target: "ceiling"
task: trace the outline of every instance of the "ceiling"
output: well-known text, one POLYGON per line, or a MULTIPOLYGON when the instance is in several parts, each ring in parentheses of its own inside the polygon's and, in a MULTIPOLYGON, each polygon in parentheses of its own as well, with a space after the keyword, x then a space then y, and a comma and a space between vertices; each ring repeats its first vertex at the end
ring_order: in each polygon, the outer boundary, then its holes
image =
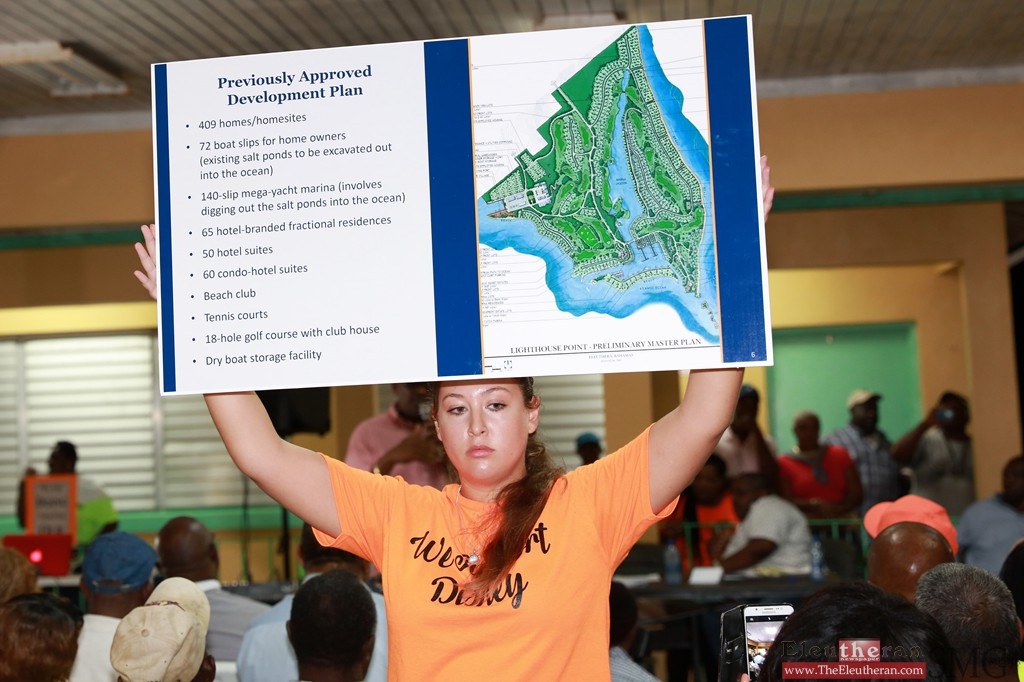
POLYGON ((23 0, 1 0, 0 5, 0 44, 46 40, 75 43, 109 63, 130 86, 129 95, 55 99, 43 88, 0 69, 0 125, 53 116, 65 122, 85 119, 81 114, 146 113, 150 109, 149 68, 151 63, 254 53, 534 30, 542 20, 580 22, 590 15, 600 23, 636 23, 739 14, 753 14, 756 65, 760 96, 1024 80, 1024 2, 1017 0, 23 0))

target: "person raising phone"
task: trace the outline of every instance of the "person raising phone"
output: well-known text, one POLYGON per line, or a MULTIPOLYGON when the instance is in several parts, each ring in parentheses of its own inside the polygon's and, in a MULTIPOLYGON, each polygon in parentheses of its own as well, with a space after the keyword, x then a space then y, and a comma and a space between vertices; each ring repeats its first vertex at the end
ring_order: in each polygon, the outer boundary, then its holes
MULTIPOLYGON (((410 485, 397 478, 359 470, 279 438, 258 397, 252 391, 205 395, 209 411, 235 464, 276 501, 314 527, 319 541, 370 559, 382 572, 389 632, 389 679, 470 679, 496 669, 504 680, 609 679, 608 636, 608 589, 614 569, 645 530, 672 510, 679 494, 701 466, 731 419, 742 376, 741 368, 692 371, 682 403, 617 452, 563 476, 536 439, 541 403, 530 378, 486 378, 431 383, 432 420, 459 481, 440 490, 410 485)), ((145 243, 136 246, 144 268, 135 275, 151 293, 155 290, 155 246, 153 226, 143 226, 145 243)), ((762 159, 763 199, 766 212, 774 195, 766 162, 762 159)))
POLYGON ((936 502, 946 508, 950 516, 958 517, 975 500, 972 440, 966 429, 970 419, 969 405, 965 396, 947 390, 940 398, 936 407, 915 427, 902 436, 892 447, 891 456, 913 470, 911 492, 936 502))

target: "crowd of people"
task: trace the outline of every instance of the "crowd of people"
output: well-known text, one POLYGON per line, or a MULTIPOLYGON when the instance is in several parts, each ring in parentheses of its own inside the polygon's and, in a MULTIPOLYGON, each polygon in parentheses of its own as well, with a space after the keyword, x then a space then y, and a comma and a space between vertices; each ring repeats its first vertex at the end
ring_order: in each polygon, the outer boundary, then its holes
MULTIPOLYGON (((800 411, 792 422, 797 445, 791 454, 776 455, 773 441, 756 426, 757 391, 745 385, 737 393, 732 425, 694 475, 673 511, 647 517, 680 549, 686 566, 718 565, 743 577, 809 573, 812 537, 808 519, 854 519, 870 539, 863 572, 868 581, 831 586, 809 597, 785 624, 777 641, 801 643, 772 647, 762 665, 762 679, 781 679, 783 663, 830 660, 830 640, 850 633, 900 644, 908 654, 897 661, 921 662, 940 679, 1014 679, 1019 652, 1019 619, 1024 610, 1024 468, 1022 456, 1007 461, 999 494, 965 505, 955 527, 947 496, 912 494, 879 499, 861 514, 863 491, 856 457, 889 445, 877 427, 878 394, 859 390, 850 397, 851 424, 822 439, 817 415, 800 411), (857 437, 874 447, 844 448, 857 437), (809 658, 805 652, 818 645, 825 653, 809 658)), ((321 544, 311 525, 304 525, 298 550, 306 575, 298 590, 273 607, 230 592, 218 582, 219 558, 213 535, 198 518, 177 517, 164 524, 152 545, 129 533, 102 527, 88 544, 81 567, 81 609, 66 600, 37 590, 35 567, 17 551, 0 550, 0 680, 132 681, 137 680, 388 680, 388 618, 383 595, 370 589, 372 564, 357 553, 321 544)), ((395 385, 396 403, 384 414, 361 425, 352 436, 353 461, 373 477, 404 470, 434 490, 443 491, 451 472, 436 469, 448 460, 438 432, 421 385, 395 385)), ((608 596, 610 630, 588 635, 606 643, 607 657, 598 657, 616 682, 657 679, 634 659, 639 616, 636 601, 625 586, 612 581, 608 596)), ((897 445, 926 451, 944 422, 965 436, 967 401, 948 393, 941 399, 936 424, 916 428, 897 445)), ((590 432, 578 437, 581 473, 602 460, 600 439, 590 432)), ((417 538, 413 556, 440 564, 445 537, 430 538, 429 529, 417 538)), ((464 586, 436 581, 429 601, 470 601, 464 586)), ((543 523, 531 526, 525 549, 542 554, 553 537, 543 523)), ((498 585, 484 599, 523 600, 527 581, 498 585)), ((452 564, 485 555, 481 547, 458 546, 458 532, 448 546, 452 564)), ((480 521, 478 502, 461 498, 453 505, 460 532, 466 530, 461 515, 480 521)), ((75 469, 60 460, 75 447, 62 441, 51 454, 51 469, 75 469)), ((945 490, 933 453, 921 457, 936 489, 945 490)), ((454 403, 459 414, 469 402, 461 397, 454 403)))
POLYGON ((860 529, 869 512, 906 497, 931 503, 948 519, 956 520, 955 552, 959 560, 996 573, 1014 545, 1024 537, 1024 457, 1014 457, 1005 464, 1000 493, 975 501, 968 400, 957 393, 945 392, 925 419, 893 444, 879 427, 880 393, 864 389, 854 390, 847 399, 849 422, 822 437, 820 418, 809 410, 798 411, 791 422, 796 444, 790 452, 776 452, 774 440, 755 424, 760 397, 754 386, 742 386, 732 421, 706 464, 686 490, 674 512, 659 526, 662 541, 675 543, 687 567, 721 565, 726 571, 751 575, 805 574, 812 572, 811 549, 816 529, 829 550, 836 550, 835 538, 845 538, 848 552, 860 555, 864 544, 860 529), (747 513, 754 504, 758 513, 747 513))
POLYGON ((84 608, 63 596, 38 590, 35 567, 20 552, 0 548, 0 673, 0 682, 211 682, 218 680, 303 680, 326 682, 387 679, 387 629, 382 597, 369 589, 366 561, 349 553, 320 546, 308 525, 303 527, 300 552, 307 575, 297 590, 272 607, 224 589, 217 580, 218 559, 212 533, 197 519, 179 516, 164 524, 153 546, 136 535, 114 530, 97 536, 86 548, 79 588, 84 608))
MULTIPOLYGON (((866 436, 859 423, 874 429, 874 446, 888 442, 877 429, 878 394, 859 390, 850 398, 851 427, 821 439, 818 416, 800 411, 792 421, 797 443, 792 455, 776 455, 772 439, 749 421, 759 398, 753 387, 738 387, 733 420, 744 424, 723 434, 724 455, 714 443, 676 505, 654 506, 641 487, 635 495, 651 506, 619 529, 618 559, 636 539, 638 529, 657 522, 664 536, 680 548, 686 566, 719 565, 726 572, 748 577, 800 574, 811 571, 811 519, 855 520, 869 540, 862 581, 849 581, 820 590, 800 605, 776 640, 801 644, 771 648, 761 665, 762 679, 781 679, 783 663, 835 660, 826 644, 842 634, 896 642, 908 653, 889 660, 922 663, 940 679, 1013 679, 1020 654, 1019 620, 1024 603, 1024 457, 1014 457, 1004 467, 1001 492, 965 506, 958 520, 942 502, 914 493, 877 500, 860 516, 862 489, 855 455, 838 443, 866 436), (763 452, 770 452, 774 466, 762 468, 763 452), (754 441, 744 459, 745 438, 754 441), (812 646, 826 652, 808 658, 812 646), (729 462, 747 462, 731 472, 729 462)), ((379 585, 403 579, 388 552, 359 533, 357 542, 341 543, 305 523, 298 549, 306 577, 296 591, 272 607, 232 592, 219 583, 219 556, 213 534, 198 518, 176 517, 162 526, 153 543, 107 527, 89 542, 81 565, 80 606, 37 589, 35 567, 17 551, 0 550, 0 680, 69 680, 73 682, 155 680, 384 680, 404 677, 389 664, 389 617, 379 585), (367 553, 385 572, 376 579, 367 553)), ((445 402, 435 384, 426 397, 414 386, 395 386, 396 405, 353 433, 355 460, 372 480, 406 486, 381 470, 429 471, 448 460, 442 440, 449 434, 420 403, 445 402), (404 429, 381 439, 372 429, 394 430, 404 429)), ((618 682, 657 679, 634 659, 639 615, 635 598, 622 584, 611 581, 608 596, 609 630, 586 632, 600 647, 587 646, 587 653, 618 682)), ((404 542, 418 563, 467 567, 489 555, 476 535, 488 521, 479 499, 452 499, 451 537, 431 534, 430 525, 404 542)), ((429 604, 522 603, 531 580, 511 572, 481 593, 438 574, 424 596, 429 604)), ((486 384, 488 394, 475 400, 458 392, 446 394, 456 419, 476 408, 466 431, 484 433, 500 424, 489 412, 508 409, 505 385, 496 410, 494 385, 486 384)), ((581 459, 573 478, 597 485, 585 476, 619 460, 618 467, 638 467, 621 452, 603 458, 599 437, 587 432, 578 439, 581 459)), ((558 515, 527 523, 523 554, 542 559, 557 536, 553 531, 558 515)), ((462 483, 442 483, 434 473, 415 489, 459 495, 462 483)), ((518 382, 527 430, 534 426, 529 386, 518 382)), ((920 449, 938 423, 899 439, 920 449)), ((551 497, 564 476, 557 469, 545 468, 551 497)), ((966 400, 945 395, 939 405, 956 405, 966 416, 966 400)), ((925 457, 934 484, 936 463, 925 457)), ((491 470, 483 467, 474 480, 486 479, 491 470)), ((950 420, 962 432, 963 418, 950 420)), ((512 568, 531 565, 518 558, 512 568)))
MULTIPOLYGON (((675 511, 658 525, 662 542, 675 544, 685 566, 718 566, 736 578, 809 576, 815 569, 815 555, 843 580, 863 579, 886 594, 900 596, 903 611, 918 598, 919 581, 928 573, 944 588, 929 588, 951 600, 956 593, 948 564, 971 572, 955 574, 972 585, 981 581, 977 572, 1011 588, 999 592, 1001 615, 1021 602, 1024 588, 1024 457, 1015 457, 1005 464, 999 493, 976 502, 968 399, 954 392, 944 392, 926 418, 893 443, 879 426, 881 393, 859 388, 848 396, 849 423, 822 436, 820 419, 811 411, 800 411, 792 419, 796 444, 792 452, 777 453, 774 439, 756 424, 761 395, 752 385, 740 388, 732 421, 705 465, 686 488, 675 511)), ((861 587, 825 592, 826 606, 816 598, 795 612, 796 624, 812 628, 821 614, 832 608, 839 617, 850 594, 896 619, 886 605, 892 598, 861 587)), ((718 657, 718 622, 701 619, 696 643, 707 659, 718 657)), ((964 632, 947 634, 960 669, 981 650, 979 640, 964 640, 964 632)), ((993 668, 1006 673, 1009 659, 1016 675, 1017 645, 1010 657, 992 649, 993 668)), ((669 650, 669 680, 686 680, 687 664, 677 665, 678 652, 669 650)), ((838 622, 858 637, 871 635, 848 619, 838 622)), ((983 626, 981 615, 962 612, 957 617, 983 626)), ((925 598, 926 613, 938 607, 934 596, 925 598)), ((932 613, 946 632, 953 621, 932 613)), ((992 642, 1007 642, 986 630, 979 631, 992 642)), ((955 669, 929 661, 951 677, 955 669)), ((800 630, 783 634, 799 637, 809 636, 800 630)), ((1010 634, 1019 642, 1016 625, 1010 634)), ((777 665, 772 679, 781 679, 777 665)))

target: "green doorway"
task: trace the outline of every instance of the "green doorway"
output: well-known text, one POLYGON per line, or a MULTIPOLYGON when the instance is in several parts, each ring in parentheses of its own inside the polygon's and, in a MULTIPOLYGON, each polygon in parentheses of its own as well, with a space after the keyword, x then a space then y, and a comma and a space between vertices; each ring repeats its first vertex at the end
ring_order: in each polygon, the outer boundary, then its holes
POLYGON ((770 427, 780 452, 790 450, 795 444, 792 428, 792 418, 797 411, 808 409, 818 413, 822 424, 822 436, 847 422, 849 418, 845 400, 855 388, 865 388, 883 395, 879 407, 879 426, 893 442, 918 422, 921 414, 919 371, 916 332, 913 322, 884 324, 778 329, 773 331, 775 365, 767 369, 767 392, 770 427))

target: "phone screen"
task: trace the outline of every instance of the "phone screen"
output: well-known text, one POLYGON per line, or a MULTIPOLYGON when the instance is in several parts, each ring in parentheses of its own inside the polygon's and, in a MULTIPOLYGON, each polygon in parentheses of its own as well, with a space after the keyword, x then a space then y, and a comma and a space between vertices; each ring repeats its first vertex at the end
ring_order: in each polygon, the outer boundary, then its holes
POLYGON ((743 608, 744 636, 746 647, 746 666, 751 682, 756 682, 767 653, 768 649, 774 641, 784 621, 793 611, 792 606, 787 604, 751 606, 743 608))

